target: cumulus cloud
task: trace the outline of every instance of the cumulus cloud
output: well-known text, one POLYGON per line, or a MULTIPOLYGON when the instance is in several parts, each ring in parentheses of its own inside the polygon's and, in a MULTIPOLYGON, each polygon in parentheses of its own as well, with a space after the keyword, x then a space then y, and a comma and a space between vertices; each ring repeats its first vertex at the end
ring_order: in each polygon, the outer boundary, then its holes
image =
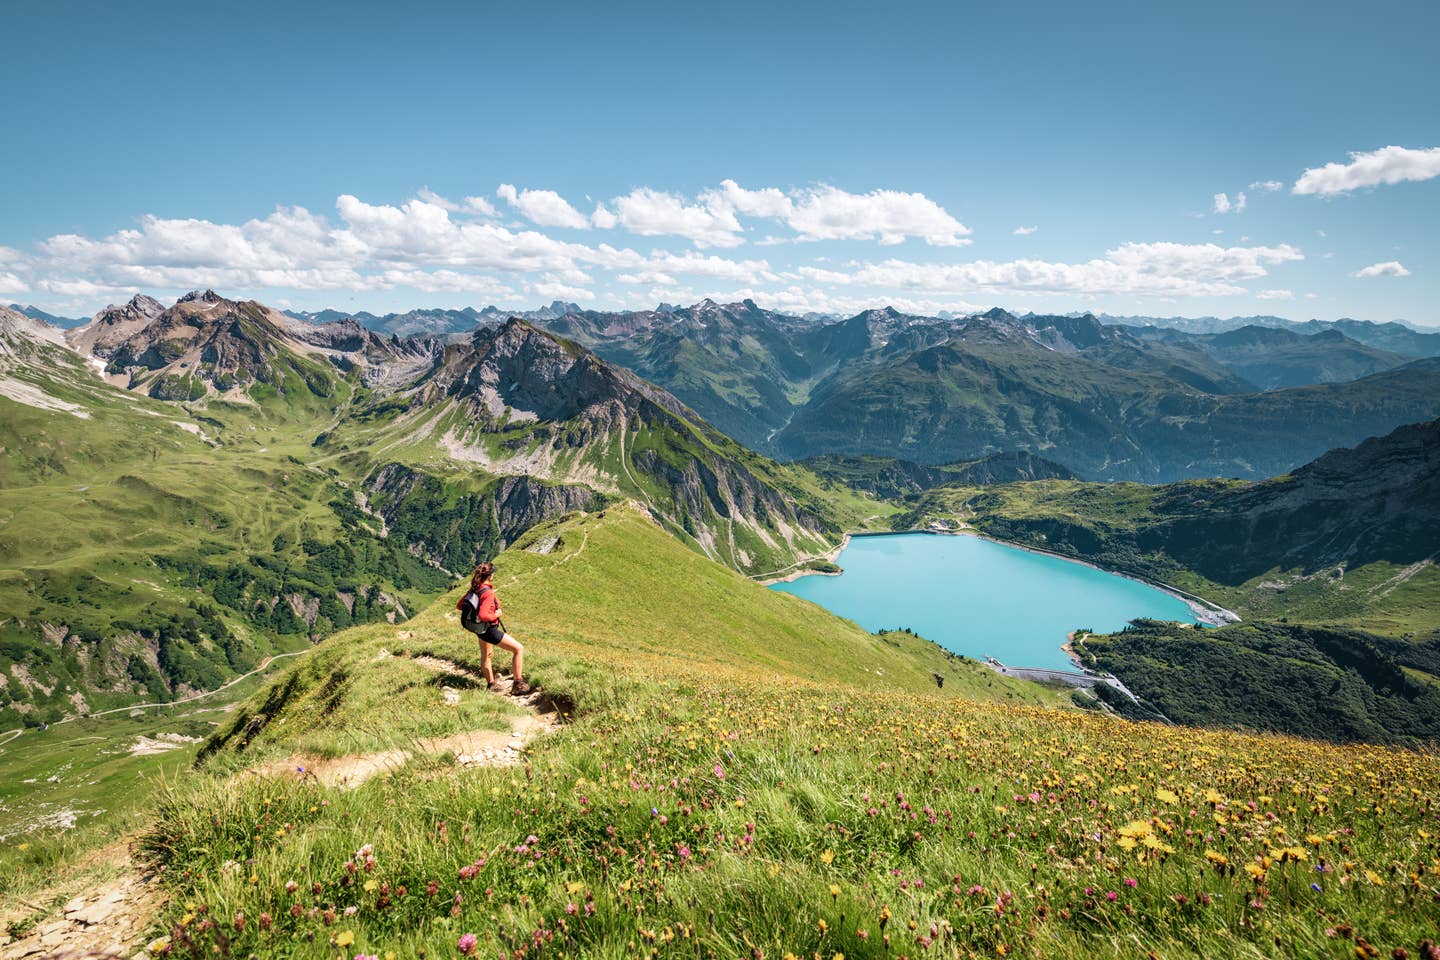
POLYGON ((644 236, 679 236, 691 240, 697 247, 733 247, 743 243, 742 228, 735 216, 733 209, 717 203, 692 203, 675 194, 647 188, 639 188, 613 201, 618 221, 627 231, 644 236))
POLYGON ((776 188, 764 188, 757 190, 749 190, 741 187, 732 179, 723 180, 719 189, 703 193, 700 198, 707 205, 729 209, 741 215, 785 220, 793 213, 794 203, 784 192, 776 188))
POLYGON ((1218 214, 1232 213, 1239 213, 1245 210, 1247 203, 1246 194, 1241 190, 1232 201, 1226 193, 1218 193, 1214 195, 1214 204, 1213 211, 1218 214))
POLYGON ((1256 298, 1262 300, 1294 300, 1294 295, 1292 291, 1283 289, 1264 289, 1256 292, 1256 298))
POLYGON ((462 211, 461 206, 434 192, 427 187, 422 187, 417 193, 417 198, 428 203, 438 206, 452 213, 462 211))
MULTIPOLYGON (((766 303, 792 304, 826 312, 885 302, 924 312, 985 300, 1011 303, 1029 297, 1065 296, 1077 301, 1112 295, 1161 298, 1274 294, 1246 287, 1279 264, 1304 259, 1295 247, 1172 243, 1126 243, 1084 262, 1055 262, 1036 259, 921 262, 896 258, 871 262, 834 258, 801 266, 699 249, 638 251, 605 243, 584 244, 475 215, 486 208, 469 196, 458 204, 426 189, 401 204, 371 203, 349 194, 338 197, 329 216, 299 207, 278 207, 270 215, 239 223, 144 216, 131 228, 96 237, 60 233, 24 252, 0 247, 0 291, 114 299, 120 290, 173 291, 207 286, 255 295, 261 291, 341 290, 362 292, 401 289, 465 293, 503 303, 527 295, 589 300, 608 286, 629 296, 662 289, 674 300, 692 284, 712 297, 725 287, 756 292, 766 303)), ((734 248, 745 239, 744 217, 766 218, 795 232, 789 239, 872 237, 886 244, 907 236, 943 245, 962 240, 968 229, 922 195, 879 191, 861 195, 824 187, 798 191, 750 190, 728 181, 694 199, 644 188, 597 205, 587 222, 648 235, 684 236, 699 247, 734 248)), ((503 184, 496 197, 532 217, 568 218, 547 191, 525 191, 503 184)))
POLYGON ((973 231, 954 218, 939 205, 921 193, 907 193, 889 190, 875 190, 865 194, 852 194, 826 184, 802 193, 785 219, 786 224, 807 239, 878 239, 882 245, 897 245, 912 236, 934 246, 955 246, 970 243, 965 237, 973 231))
MULTIPOLYGON (((787 193, 777 188, 746 189, 728 178, 717 188, 702 192, 693 202, 674 194, 642 187, 614 200, 620 225, 632 232, 647 236, 670 235, 685 237, 701 247, 730 247, 743 243, 741 217, 773 220, 790 227, 797 240, 875 240, 890 246, 914 237, 934 246, 954 246, 969 243, 970 230, 924 194, 881 189, 857 195, 826 184, 787 193)), ((764 244, 784 242, 786 237, 765 237, 764 244)))
POLYGON ((1300 250, 1285 244, 1273 247, 1224 247, 1214 244, 1127 243, 1106 252, 1105 257, 1075 264, 1024 259, 1006 262, 980 261, 952 264, 920 263, 898 260, 862 264, 848 271, 802 268, 798 272, 816 282, 945 293, 1188 296, 1230 296, 1249 292, 1238 283, 1267 276, 1271 265, 1304 259, 1300 250))
POLYGON ((611 211, 602 204, 598 204, 591 216, 591 221, 594 226, 601 229, 613 229, 618 223, 618 217, 611 211))
POLYGON ((523 215, 537 225, 577 229, 588 229, 591 222, 555 191, 547 190, 518 190, 511 184, 501 184, 496 192, 499 197, 515 208, 523 215))
POLYGON ((1399 261, 1388 261, 1373 264, 1352 273, 1352 277, 1361 278, 1390 277, 1405 277, 1411 274, 1399 261))
POLYGON ((1440 176, 1440 147, 1418 150, 1391 145, 1374 151, 1350 153, 1350 163, 1332 162, 1324 166, 1305 170, 1292 188, 1292 194, 1303 195, 1333 196, 1366 187, 1410 181, 1421 181, 1440 176))
POLYGON ((776 281, 777 277, 766 260, 737 260, 716 256, 707 256, 692 252, 679 254, 657 252, 653 254, 641 269, 616 276, 618 281, 628 284, 675 284, 675 275, 689 275, 747 283, 776 281))
POLYGON ((492 203, 486 198, 477 196, 468 196, 463 199, 463 207, 466 212, 489 217, 498 217, 499 213, 492 203))
POLYGON ((419 197, 398 206, 369 204, 347 193, 335 201, 341 224, 299 207, 280 207, 268 217, 232 225, 201 220, 142 217, 137 226, 96 239, 73 234, 56 235, 41 243, 26 268, 46 276, 44 289, 78 296, 119 286, 182 290, 193 287, 377 290, 404 286, 421 290, 511 294, 493 273, 543 274, 574 289, 593 280, 582 268, 617 269, 644 265, 646 258, 633 250, 568 243, 532 230, 512 230, 493 223, 456 221, 444 206, 419 197))
POLYGON ((1027 236, 1033 234, 1038 230, 1038 226, 1034 225, 1030 226, 1021 226, 1016 228, 1012 231, 1013 235, 1020 236, 1027 236))
POLYGON ((1276 180, 1254 181, 1247 187, 1253 192, 1275 192, 1281 189, 1285 185, 1280 181, 1276 180))
POLYGON ((30 292, 31 288, 28 283, 16 274, 8 271, 0 271, 0 295, 12 296, 30 292))

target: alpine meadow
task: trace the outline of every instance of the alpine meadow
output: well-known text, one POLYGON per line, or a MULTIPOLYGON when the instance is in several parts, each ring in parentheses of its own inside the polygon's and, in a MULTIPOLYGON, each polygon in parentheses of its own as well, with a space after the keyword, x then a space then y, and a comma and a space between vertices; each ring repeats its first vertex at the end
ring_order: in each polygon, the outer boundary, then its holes
POLYGON ((0 164, 0 960, 271 957, 322 960, 748 960, 1440 958, 1440 147, 1433 119, 1440 9, 1414 0, 1240 5, 723 4, 585 4, 117 5, 11 4, 0 164))

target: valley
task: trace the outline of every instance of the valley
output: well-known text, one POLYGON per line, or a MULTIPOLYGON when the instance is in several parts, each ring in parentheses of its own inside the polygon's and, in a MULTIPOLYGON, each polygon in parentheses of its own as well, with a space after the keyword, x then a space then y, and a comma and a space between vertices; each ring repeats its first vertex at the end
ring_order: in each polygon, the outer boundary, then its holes
MULTIPOLYGON (((1136 822, 1185 817, 1182 800, 1215 812, 1256 785, 1226 778, 1271 757, 1266 790, 1379 764, 1407 785, 1430 777, 1421 752, 1440 732, 1434 505, 1440 420, 1405 420, 1431 409, 1433 360, 1358 348, 1325 332, 1241 337, 1271 351, 1234 353, 1155 331, 1097 331, 1090 318, 1017 318, 1004 313, 941 322, 882 310, 835 323, 703 303, 641 318, 565 312, 495 320, 461 333, 382 336, 349 317, 291 318, 254 302, 200 291, 169 307, 141 297, 64 333, 2 311, 0 762, 5 896, 36 905, 7 915, 7 935, 23 951, 63 899, 144 869, 160 952, 212 950, 216 927, 197 926, 166 873, 179 867, 204 877, 205 909, 269 922, 231 922, 225 947, 263 950, 270 936, 328 951, 346 942, 442 951, 454 928, 426 920, 413 892, 458 869, 445 843, 420 838, 408 813, 418 796, 445 822, 426 822, 426 837, 460 824, 490 850, 466 870, 530 891, 525 926, 565 943, 611 944, 639 883, 665 870, 672 886, 729 876, 762 891, 777 912, 797 910, 796 890, 835 882, 835 923, 873 901, 882 863, 938 885, 941 811, 997 844, 1017 834, 1021 782, 1095 802, 1094 754, 1126 752, 1101 795, 1132 819, 1050 832, 1031 874, 1087 909, 1082 882, 1142 867, 1161 890, 1198 871, 1229 911, 1246 885, 1263 883, 1288 936, 1322 936, 1286 890, 1292 881, 1250 838, 1216 848, 1156 839, 1131 863, 1136 822), (1114 623, 1077 623, 1090 615, 992 560, 984 572, 1018 578, 1016 599, 983 614, 972 602, 976 634, 1046 594, 1061 617, 1042 631, 1054 651, 1067 629, 1085 668, 1114 674, 1138 699, 1010 678, 932 643, 916 609, 874 632, 753 582, 779 572, 827 571, 846 533, 961 528, 1164 584, 1237 610, 1243 621, 1215 630, 1145 618, 1172 614, 1140 605, 1114 623), (484 691, 469 635, 453 619, 452 586, 478 559, 497 555, 550 719, 530 731, 527 705, 484 691), (408 852, 384 877, 391 892, 356 894, 322 867, 298 915, 282 876, 369 843, 372 850, 408 852), (927 796, 935 839, 926 830, 867 833, 879 791, 927 796), (563 858, 564 880, 527 881, 500 849, 520 827, 536 834, 524 847, 563 858), (632 849, 544 834, 602 811, 632 849), (446 790, 476 791, 515 804, 514 822, 449 810, 446 790), (1385 424, 1372 437, 1305 462, 1300 451, 1385 424), (815 443, 821 452, 787 461, 752 451, 710 419, 789 457, 815 443), (1067 758, 1065 785, 1035 768, 1036 753, 1067 758), (590 927, 555 922, 588 893, 590 927), (1176 777, 1170 760, 1184 746, 1202 780, 1176 777), (1212 478, 1249 443, 1239 479, 1212 478), (941 769, 975 786, 965 793, 933 784, 941 769), (635 791, 648 794, 658 824, 636 818, 635 791), (254 863, 253 881, 236 882, 224 863, 254 863), (671 838, 663 821, 693 819, 696 829, 671 838), (1162 484, 1095 478, 1203 476, 1162 484)), ((1094 955, 1092 928, 1045 915, 1042 935, 1002 924, 936 926, 936 934, 1000 947, 1020 938, 1060 954, 1094 955)), ((866 954, 868 936, 897 913, 928 924, 924 902, 889 898, 884 912, 844 938, 821 927, 815 946, 866 954)), ((650 906, 710 951, 726 952, 719 929, 664 896, 650 906)), ((961 858, 982 889, 1014 887, 1022 878, 979 848, 961 858)), ((1373 872, 1395 855, 1381 834, 1355 834, 1347 845, 1373 872)), ((943 595, 961 568, 953 560, 900 576, 943 595)), ((1372 880, 1339 889, 1346 911, 1386 895, 1372 880)), ((1255 946, 1228 912, 1217 955, 1255 946)), ((1377 939, 1415 940, 1409 920, 1370 931, 1377 939)), ((1350 808, 1313 802, 1332 833, 1350 808)), ((1137 885, 1138 915, 1160 916, 1160 901, 1137 885)), ((1163 923, 1134 933, 1170 943, 1163 923)))

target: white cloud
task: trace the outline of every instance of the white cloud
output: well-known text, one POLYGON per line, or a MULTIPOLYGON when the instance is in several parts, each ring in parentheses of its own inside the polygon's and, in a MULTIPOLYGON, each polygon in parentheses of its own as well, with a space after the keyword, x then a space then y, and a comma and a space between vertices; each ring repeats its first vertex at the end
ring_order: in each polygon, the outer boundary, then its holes
POLYGON ((41 243, 27 267, 43 275, 42 290, 79 296, 123 287, 171 290, 208 286, 230 289, 278 288, 375 290, 395 287, 485 293, 513 293, 490 272, 544 273, 575 289, 593 280, 580 266, 614 269, 642 266, 647 259, 633 250, 568 243, 532 230, 514 231, 492 223, 456 222, 443 206, 418 197, 399 206, 369 204, 344 194, 335 203, 342 225, 298 207, 281 207, 268 217, 237 225, 142 216, 137 228, 118 231, 99 240, 72 234, 57 235, 41 243))
POLYGON ((588 229, 591 222, 554 190, 518 190, 511 184, 501 184, 495 193, 536 225, 577 229, 588 229))
POLYGON ((617 216, 602 204, 598 204, 591 216, 591 221, 594 226, 601 229, 611 229, 615 227, 619 221, 617 216))
POLYGON ((1304 294, 1304 298, 1308 300, 1312 300, 1319 299, 1319 295, 1312 292, 1308 292, 1304 294))
MULTIPOLYGON (((468 197, 458 205, 427 190, 399 204, 372 204, 350 194, 339 196, 331 215, 282 206, 267 216, 235 224, 145 216, 130 228, 94 238, 73 234, 55 235, 27 252, 0 247, 0 290, 116 299, 121 291, 167 292, 209 286, 243 295, 308 290, 376 291, 398 289, 466 294, 506 303, 525 295, 585 300, 623 290, 626 297, 661 289, 675 302, 687 291, 719 297, 716 287, 731 286, 769 302, 828 312, 886 303, 928 313, 986 300, 1011 304, 1035 297, 1064 297, 1080 302, 1104 296, 1167 298, 1271 294, 1245 285, 1268 275, 1275 265, 1304 259, 1296 247, 1165 243, 1126 243, 1084 262, 1052 262, 1038 259, 917 262, 895 258, 865 263, 840 256, 803 266, 708 251, 655 249, 647 253, 608 244, 585 245, 473 215, 482 208, 468 197)), ((597 206, 590 222, 600 225, 609 217, 632 232, 689 237, 698 246, 734 247, 745 239, 743 217, 763 215, 794 230, 790 240, 868 235, 890 244, 903 235, 942 244, 963 240, 964 226, 920 194, 849 194, 828 187, 785 193, 773 189, 747 190, 727 180, 695 200, 643 188, 597 206)), ((546 191, 523 191, 505 184, 498 194, 503 204, 523 205, 527 194, 547 204, 546 191)))
POLYGON ((494 218, 499 216, 498 210, 486 198, 477 196, 468 196, 463 199, 463 206, 466 212, 494 218))
POLYGON ((1107 252, 1104 258, 1076 264, 1023 259, 1009 262, 976 261, 956 264, 918 263, 896 260, 858 265, 848 272, 805 267, 796 272, 815 282, 962 294, 996 294, 1198 296, 1230 296, 1250 292, 1238 283, 1267 276, 1269 265, 1305 259, 1298 249, 1284 244, 1273 247, 1221 247, 1215 244, 1156 243, 1128 243, 1107 252))
POLYGON ((1388 261, 1373 264, 1352 273, 1352 277, 1360 278, 1391 277, 1405 277, 1411 274, 1399 261, 1388 261))
POLYGON ((1244 212, 1247 204, 1246 194, 1242 191, 1236 193, 1236 198, 1232 201, 1226 193, 1218 193, 1214 195, 1214 205, 1213 212, 1219 214, 1244 212))
POLYGON ((734 180, 727 179, 722 182, 719 189, 702 193, 699 199, 711 206, 727 208, 741 215, 784 220, 792 215, 794 208, 792 199, 778 188, 764 188, 757 190, 748 190, 739 186, 734 180))
POLYGON ((1409 149, 1392 145, 1370 152, 1351 152, 1349 163, 1332 162, 1322 167, 1306 169, 1294 185, 1291 192, 1298 195, 1333 196, 1366 187, 1410 181, 1421 181, 1440 176, 1440 147, 1421 150, 1409 149))
POLYGON ((31 288, 27 282, 14 273, 6 271, 0 271, 0 295, 11 296, 30 292, 31 288))
POLYGON ((970 243, 965 237, 972 231, 923 194, 883 190, 875 190, 863 195, 852 194, 826 184, 801 193, 785 223, 807 239, 878 239, 882 245, 898 244, 909 237, 919 238, 934 246, 956 246, 970 243))
POLYGON ((662 253, 657 251, 642 269, 617 276, 618 281, 629 284, 662 285, 675 283, 675 275, 689 275, 749 283, 774 281, 778 278, 766 260, 737 260, 716 256, 707 256, 692 252, 681 254, 662 253))
POLYGON ((439 206, 447 211, 452 213, 461 211, 461 206, 434 192, 427 187, 422 187, 417 193, 417 198, 428 203, 439 206))
POLYGON ((1267 289, 1257 291, 1255 295, 1257 299, 1264 300, 1294 300, 1294 295, 1292 291, 1283 289, 1267 289))
POLYGON ((743 243, 741 216, 779 221, 797 233, 795 238, 767 237, 760 243, 767 245, 793 240, 875 240, 889 246, 913 237, 935 246, 967 245, 970 230, 924 194, 880 189, 857 195, 826 184, 787 193, 777 188, 746 189, 728 178, 717 188, 702 192, 693 203, 674 194, 641 187, 613 201, 620 224, 633 233, 649 236, 672 235, 688 238, 698 246, 731 247, 743 243))
POLYGON ((1251 191, 1260 192, 1276 192, 1283 188, 1284 184, 1280 181, 1276 180, 1254 181, 1248 187, 1251 191))
POLYGON ((1013 235, 1020 236, 1027 236, 1033 234, 1038 231, 1038 226, 1032 226, 1021 226, 1016 228, 1012 231, 1013 235))
POLYGON ((677 195, 648 188, 636 188, 631 193, 613 200, 618 221, 627 231, 644 236, 674 235, 687 238, 700 247, 733 247, 743 243, 741 226, 730 208, 712 203, 694 204, 677 195))

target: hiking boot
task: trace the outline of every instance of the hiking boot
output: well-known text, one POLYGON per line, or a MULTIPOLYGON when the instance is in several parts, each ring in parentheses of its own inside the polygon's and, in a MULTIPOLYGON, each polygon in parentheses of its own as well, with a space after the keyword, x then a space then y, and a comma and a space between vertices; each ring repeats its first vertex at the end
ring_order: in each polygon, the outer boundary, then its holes
POLYGON ((527 682, 523 680, 517 680, 512 685, 511 694, 517 696, 523 696, 532 693, 534 688, 527 682))
POLYGON ((502 693, 504 689, 502 684, 497 681, 492 681, 487 686, 488 691, 498 693, 502 693))

